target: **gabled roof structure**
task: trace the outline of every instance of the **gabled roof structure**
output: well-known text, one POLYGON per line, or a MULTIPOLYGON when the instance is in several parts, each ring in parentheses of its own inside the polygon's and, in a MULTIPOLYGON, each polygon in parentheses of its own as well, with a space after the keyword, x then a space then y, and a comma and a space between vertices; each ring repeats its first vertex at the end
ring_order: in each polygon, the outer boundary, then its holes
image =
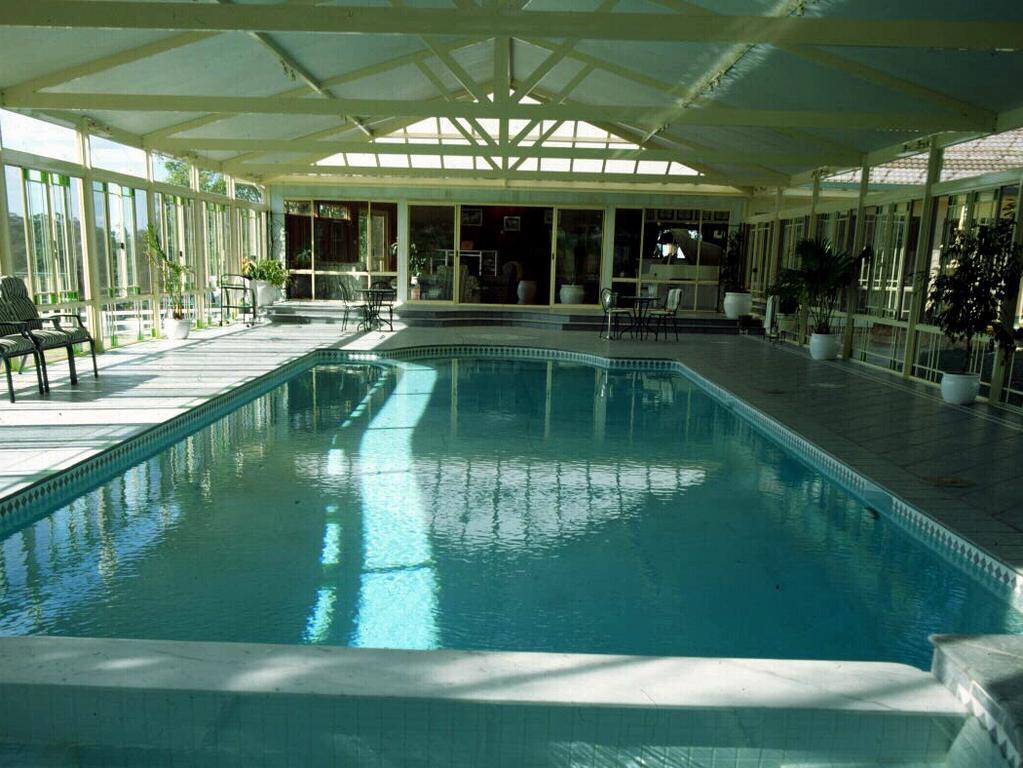
POLYGON ((484 184, 509 183, 636 184, 679 189, 715 186, 741 190, 804 183, 813 173, 885 162, 927 136, 951 143, 1023 125, 1023 5, 1013 0, 909 0, 897 3, 854 0, 599 0, 396 0, 372 5, 296 0, 268 3, 113 0, 35 0, 0 7, 0 98, 3 108, 65 120, 87 120, 93 131, 126 143, 185 156, 243 177, 269 181, 324 176, 332 178, 462 180, 484 184))

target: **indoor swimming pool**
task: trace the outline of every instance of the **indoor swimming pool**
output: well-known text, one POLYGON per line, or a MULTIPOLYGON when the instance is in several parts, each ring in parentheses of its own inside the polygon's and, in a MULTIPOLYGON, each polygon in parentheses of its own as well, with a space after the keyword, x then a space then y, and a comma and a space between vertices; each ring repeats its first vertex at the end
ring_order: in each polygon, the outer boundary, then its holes
POLYGON ((1006 599, 766 435, 680 372, 654 367, 612 369, 558 360, 451 357, 403 362, 316 365, 58 509, 48 512, 0 540, 0 633, 417 649, 469 649, 655 655, 900 661, 925 669, 931 658, 930 633, 1020 633, 1023 619, 1006 599))

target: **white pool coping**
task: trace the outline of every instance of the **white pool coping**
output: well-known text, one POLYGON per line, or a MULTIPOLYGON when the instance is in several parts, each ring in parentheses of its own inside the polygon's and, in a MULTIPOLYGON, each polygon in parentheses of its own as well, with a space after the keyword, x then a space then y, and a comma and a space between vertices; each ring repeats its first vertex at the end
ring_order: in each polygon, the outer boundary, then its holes
POLYGON ((640 656, 552 653, 436 650, 424 651, 236 643, 27 636, 0 638, 0 692, 7 686, 60 686, 318 696, 449 700, 480 703, 673 708, 814 709, 930 715, 965 715, 965 706, 929 673, 898 663, 640 656))

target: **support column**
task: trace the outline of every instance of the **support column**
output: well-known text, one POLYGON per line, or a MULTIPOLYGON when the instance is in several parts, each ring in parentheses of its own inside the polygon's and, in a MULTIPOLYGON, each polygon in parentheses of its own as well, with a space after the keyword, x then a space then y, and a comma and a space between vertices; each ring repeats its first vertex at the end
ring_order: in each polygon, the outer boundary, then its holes
POLYGON ((14 275, 13 257, 9 227, 10 220, 6 184, 6 173, 3 158, 3 137, 0 133, 0 275, 14 275))
MULTIPOLYGON (((156 192, 153 185, 154 179, 152 168, 153 164, 153 157, 151 152, 147 150, 146 155, 146 172, 147 186, 146 203, 148 224, 153 227, 159 234, 160 230, 160 222, 158 217, 163 211, 157 209, 155 199, 156 192)), ((150 272, 150 292, 148 296, 152 313, 153 326, 152 333, 158 339, 162 334, 162 327, 160 309, 161 294, 156 287, 157 279, 147 253, 145 259, 145 268, 150 272)), ((145 243, 140 245, 145 250, 145 243)))
POLYGON ((765 277, 765 287, 772 285, 777 278, 779 270, 781 258, 779 251, 780 246, 781 226, 780 213, 783 200, 782 187, 776 189, 775 210, 770 239, 769 252, 766 262, 767 275, 765 277))
POLYGON ((76 132, 82 167, 82 212, 84 235, 82 239, 85 264, 84 276, 87 301, 87 318, 91 334, 98 350, 102 350, 104 346, 102 331, 102 291, 99 278, 98 261, 100 249, 97 245, 95 199, 94 195, 90 145, 87 126, 83 121, 76 132))
POLYGON ((206 297, 207 279, 209 272, 206 248, 207 239, 206 232, 207 221, 204 201, 201 197, 200 184, 200 178, 198 166, 193 163, 191 167, 191 180, 193 192, 192 205, 194 222, 192 244, 195 249, 196 257, 195 261, 198 274, 194 275, 194 287, 196 307, 196 324, 199 328, 206 320, 206 297))
POLYGON ((907 378, 911 376, 918 346, 918 333, 916 329, 923 307, 924 295, 928 282, 928 260, 933 244, 935 224, 933 220, 935 210, 933 188, 940 180, 943 158, 943 149, 938 146, 935 138, 931 136, 930 143, 927 174, 923 190, 923 202, 913 270, 913 289, 907 328, 907 338, 902 370, 903 377, 907 378))
MULTIPOLYGON (((990 388, 988 398, 990 402, 1001 402, 1004 397, 1004 391, 1008 374, 1012 368, 1012 363, 1015 353, 1014 349, 1007 350, 996 345, 992 369, 990 388)), ((1011 329, 1015 327, 1016 313, 1019 298, 1020 284, 1009 288, 1003 305, 1000 310, 1000 319, 1004 329, 1011 329)), ((1023 214, 1020 203, 1023 199, 1023 173, 1017 192, 1017 203, 1015 211, 1013 237, 1013 242, 1017 244, 1023 244, 1023 214)))
POLYGON ((820 192, 820 180, 822 171, 819 169, 813 172, 813 178, 810 207, 809 219, 807 237, 810 239, 816 239, 817 235, 816 216, 820 192))
POLYGON ((599 283, 599 290, 606 288, 612 288, 614 254, 614 245, 616 234, 615 223, 615 207, 607 206, 604 210, 603 238, 601 248, 601 259, 599 283))
MULTIPOLYGON (((856 212, 856 219, 852 247, 852 256, 857 259, 864 247, 865 225, 865 199, 869 186, 870 164, 864 164, 861 168, 861 178, 858 193, 856 212)), ((847 360, 852 356, 858 293, 857 291, 859 276, 854 270, 847 287, 846 306, 847 319, 843 335, 843 344, 842 357, 847 360)))
POLYGON ((408 261, 410 249, 409 205, 407 200, 400 200, 397 205, 398 250, 397 277, 397 302, 402 303, 408 302, 409 286, 409 276, 408 261))

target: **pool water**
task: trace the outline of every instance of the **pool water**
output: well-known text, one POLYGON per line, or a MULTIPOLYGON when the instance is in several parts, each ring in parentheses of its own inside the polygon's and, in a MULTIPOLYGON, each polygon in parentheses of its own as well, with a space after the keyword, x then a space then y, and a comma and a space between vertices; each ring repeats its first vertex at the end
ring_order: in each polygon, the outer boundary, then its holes
POLYGON ((0 542, 0 634, 40 634, 410 648, 499 649, 633 654, 886 660, 929 666, 931 632, 1023 632, 1023 618, 1009 604, 754 429, 681 375, 657 371, 611 371, 570 363, 457 358, 376 366, 325 365, 313 368, 0 542))

